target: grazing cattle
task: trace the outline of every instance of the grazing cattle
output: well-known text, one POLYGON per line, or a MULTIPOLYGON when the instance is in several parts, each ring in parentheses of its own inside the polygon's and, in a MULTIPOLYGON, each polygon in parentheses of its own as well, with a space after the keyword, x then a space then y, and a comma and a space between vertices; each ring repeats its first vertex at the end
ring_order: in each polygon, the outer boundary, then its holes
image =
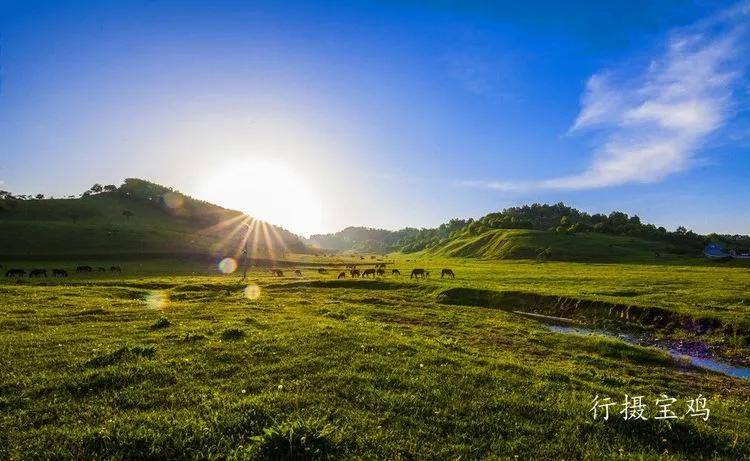
POLYGON ((302 273, 300 270, 294 270, 294 272, 295 276, 302 277, 303 274, 302 273))
POLYGON ((93 270, 91 266, 79 266, 76 268, 76 272, 80 273, 85 272, 92 272, 93 270))
POLYGON ((5 274, 6 277, 25 276, 27 272, 23 269, 13 269, 13 268, 8 270, 5 274))
POLYGON ((346 278, 346 273, 347 272, 344 271, 340 272, 337 278, 338 279, 342 279, 346 278))
POLYGON ((396 275, 400 276, 401 274, 399 270, 397 269, 392 269, 392 275, 396 275))
POLYGON ((111 272, 116 272, 121 273, 122 271, 121 267, 117 266, 111 266, 110 269, 111 272))
POLYGON ((442 277, 447 276, 451 278, 455 278, 455 275, 452 269, 442 269, 441 272, 441 278, 444 278, 442 277))
POLYGON ((354 278, 359 277, 360 275, 360 271, 356 269, 352 269, 350 272, 351 277, 354 278))
POLYGON ((426 273, 425 269, 418 268, 414 268, 411 272, 410 278, 416 278, 420 277, 424 278, 426 273))
POLYGON ((378 268, 376 271, 377 275, 382 276, 386 275, 385 274, 385 270, 381 268, 378 268))
POLYGON ((323 268, 320 268, 317 270, 319 274, 326 274, 328 272, 327 269, 323 268))
POLYGON ((46 269, 34 269, 29 272, 29 277, 39 277, 44 276, 45 278, 47 277, 47 273, 46 269))
POLYGON ((63 269, 52 269, 52 276, 55 277, 68 277, 68 274, 67 270, 63 269))
POLYGON ((374 277, 376 276, 376 270, 374 269, 366 269, 362 272, 362 276, 363 278, 368 276, 371 275, 374 277))

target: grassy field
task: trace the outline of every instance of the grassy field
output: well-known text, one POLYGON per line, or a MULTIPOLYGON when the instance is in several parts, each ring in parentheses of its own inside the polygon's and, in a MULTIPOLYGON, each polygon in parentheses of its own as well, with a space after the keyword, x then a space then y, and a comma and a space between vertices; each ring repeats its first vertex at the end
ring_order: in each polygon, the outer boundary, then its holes
MULTIPOLYGON (((43 280, 3 281, 0 287, 0 411, 0 458, 218 458, 253 459, 382 458, 389 459, 504 458, 613 458, 618 457, 740 459, 750 457, 750 383, 688 366, 659 351, 599 337, 566 336, 550 332, 541 324, 498 309, 438 304, 439 294, 452 287, 523 291, 657 305, 693 315, 709 313, 733 324, 747 320, 750 274, 742 267, 671 266, 429 260, 398 257, 396 268, 451 266, 458 274, 456 280, 409 280, 408 276, 339 281, 308 268, 302 277, 271 277, 264 269, 254 269, 245 284, 236 276, 211 275, 204 264, 155 261, 125 264, 122 277, 109 274, 43 280), (618 413, 606 421, 593 419, 589 410, 596 395, 621 402, 625 395, 643 395, 654 416, 656 399, 663 393, 678 400, 673 409, 682 416, 687 400, 706 395, 711 412, 709 420, 690 417, 669 421, 624 421, 618 413)), ((307 256, 302 261, 314 267, 334 262, 307 256)), ((735 348, 747 354, 746 344, 735 348)))

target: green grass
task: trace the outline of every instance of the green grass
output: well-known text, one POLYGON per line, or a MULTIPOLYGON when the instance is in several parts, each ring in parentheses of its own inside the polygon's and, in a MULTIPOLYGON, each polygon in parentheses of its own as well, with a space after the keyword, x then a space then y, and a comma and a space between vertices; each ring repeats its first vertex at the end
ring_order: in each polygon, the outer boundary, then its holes
MULTIPOLYGON (((567 234, 543 231, 519 229, 492 229, 476 235, 463 234, 450 239, 430 249, 425 253, 434 256, 445 256, 490 259, 535 259, 541 250, 550 249, 548 259, 561 261, 598 262, 662 262, 685 257, 684 250, 680 250, 669 243, 649 241, 637 238, 594 233, 567 234)), ((690 254, 694 258, 700 255, 690 254)))
POLYGON ((99 274, 63 279, 0 281, 0 458, 114 458, 321 459, 325 458, 428 459, 514 458, 529 459, 683 458, 740 459, 750 457, 750 383, 685 366, 659 351, 598 337, 567 336, 551 333, 541 324, 498 309, 440 304, 437 296, 452 287, 547 294, 658 306, 691 316, 710 315, 738 325, 748 318, 750 275, 745 267, 676 265, 545 263, 395 257, 405 276, 374 281, 335 280, 336 270, 321 276, 311 268, 335 262, 305 255, 298 259, 308 265, 303 278, 273 278, 264 270, 252 270, 248 283, 240 284, 237 276, 203 275, 209 268, 163 260, 123 264, 124 275, 99 274), (672 422, 593 421, 588 410, 594 396, 644 395, 649 406, 662 392, 679 399, 682 412, 685 399, 708 395, 711 419, 687 418, 672 422), (408 269, 453 267, 456 280, 408 280, 408 269), (246 284, 260 287, 258 299, 247 298, 246 284))

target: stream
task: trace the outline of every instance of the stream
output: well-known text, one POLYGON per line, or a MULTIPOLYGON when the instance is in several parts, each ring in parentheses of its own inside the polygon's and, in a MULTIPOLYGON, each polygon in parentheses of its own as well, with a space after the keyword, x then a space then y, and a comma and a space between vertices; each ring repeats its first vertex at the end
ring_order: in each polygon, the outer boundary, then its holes
POLYGON ((750 380, 750 368, 733 366, 704 356, 693 355, 679 351, 674 348, 664 347, 633 335, 621 333, 619 334, 601 330, 597 330, 576 326, 547 323, 546 326, 550 331, 557 333, 587 336, 592 335, 598 335, 606 337, 619 339, 628 343, 638 345, 651 345, 666 351, 672 356, 676 358, 688 359, 693 366, 710 370, 730 376, 738 378, 750 380))

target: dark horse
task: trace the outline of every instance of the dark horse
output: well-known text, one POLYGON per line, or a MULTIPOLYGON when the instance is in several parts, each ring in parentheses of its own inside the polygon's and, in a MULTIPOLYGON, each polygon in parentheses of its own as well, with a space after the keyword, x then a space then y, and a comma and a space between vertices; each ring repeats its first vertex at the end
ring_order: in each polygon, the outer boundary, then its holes
POLYGON ((302 273, 300 270, 294 270, 294 272, 295 276, 302 277, 303 274, 302 273))
POLYGON ((110 269, 111 272, 116 272, 121 273, 122 271, 121 267, 117 266, 111 266, 110 269))
POLYGON ((9 269, 5 274, 6 277, 22 276, 26 276, 26 272, 24 269, 20 269, 14 268, 16 269, 9 269))
POLYGON ((323 274, 327 273, 327 269, 323 268, 320 268, 317 270, 319 274, 323 274))
POLYGON ((274 276, 283 277, 284 275, 283 271, 278 269, 271 269, 270 271, 274 276))
POLYGON ((343 279, 346 278, 346 273, 347 272, 344 271, 340 272, 337 278, 339 279, 343 279))
POLYGON ((68 273, 67 270, 63 269, 52 269, 52 276, 56 277, 60 276, 61 277, 68 277, 68 273))
POLYGON ((401 274, 399 270, 397 269, 392 269, 392 275, 398 275, 400 276, 401 274))
POLYGON ((42 276, 47 277, 47 273, 46 269, 34 269, 29 272, 29 277, 33 277, 42 276))
POLYGON ((416 268, 411 271, 410 278, 416 278, 420 277, 424 278, 426 276, 426 272, 425 269, 420 268, 416 268))
POLYGON ((93 270, 91 266, 77 266, 76 271, 77 272, 79 273, 84 272, 92 272, 93 270))
POLYGON ((362 276, 363 278, 368 276, 371 275, 374 277, 376 276, 376 270, 374 269, 366 269, 362 272, 362 276))
POLYGON ((377 275, 382 276, 386 275, 385 274, 385 270, 381 268, 378 268, 376 271, 377 275))
POLYGON ((442 277, 447 276, 451 278, 455 278, 455 275, 452 269, 442 269, 441 272, 441 278, 444 278, 442 277))
POLYGON ((357 269, 352 269, 350 272, 351 277, 353 278, 360 277, 360 271, 357 269))

